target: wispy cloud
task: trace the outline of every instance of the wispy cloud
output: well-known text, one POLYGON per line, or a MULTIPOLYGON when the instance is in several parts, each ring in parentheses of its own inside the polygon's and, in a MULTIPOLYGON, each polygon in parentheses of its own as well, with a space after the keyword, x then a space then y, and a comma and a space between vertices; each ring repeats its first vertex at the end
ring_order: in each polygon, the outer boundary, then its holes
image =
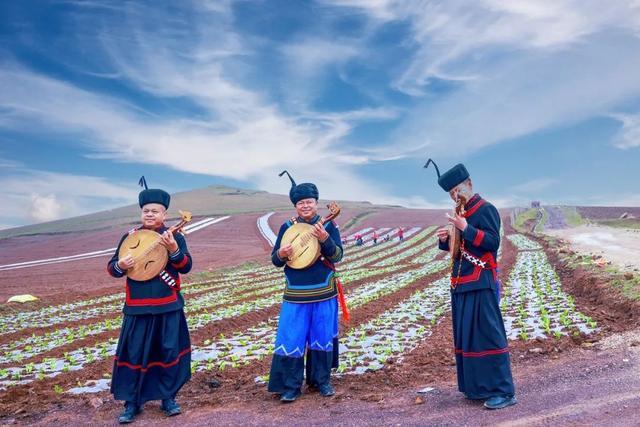
POLYGON ((518 193, 534 194, 547 189, 558 183, 557 179, 542 177, 541 178, 537 178, 521 184, 516 185, 511 187, 511 190, 518 193))
POLYGON ((4 222, 13 226, 36 222, 43 222, 111 208, 131 203, 137 196, 137 190, 126 183, 121 185, 100 177, 35 171, 27 169, 20 169, 0 178, 0 199, 4 200, 0 207, 0 216, 4 222))
MULTIPOLYGON (((85 42, 103 48, 93 52, 106 68, 136 88, 160 100, 178 100, 192 107, 162 115, 121 99, 38 74, 16 64, 0 70, 0 88, 3 92, 2 107, 12 113, 3 126, 18 129, 26 123, 39 123, 44 130, 83 135, 92 157, 119 161, 158 164, 182 171, 251 181, 260 184, 266 176, 281 168, 295 165, 308 171, 324 171, 323 176, 337 176, 337 169, 368 162, 371 158, 353 151, 341 142, 360 122, 392 119, 396 115, 390 108, 366 108, 336 113, 316 112, 306 106, 298 112, 286 114, 269 97, 268 91, 249 87, 242 79, 243 69, 250 67, 242 64, 242 58, 251 53, 252 46, 233 30, 229 8, 197 8, 167 29, 147 24, 167 18, 166 11, 144 9, 130 6, 120 22, 111 22, 116 26, 100 33, 98 39, 85 42)), ((308 69, 336 60, 353 50, 337 47, 333 53, 325 42, 317 40, 287 47, 288 54, 300 56, 299 66, 308 69), (315 57, 307 48, 320 48, 327 54, 315 57)), ((350 197, 361 193, 368 185, 354 173, 348 179, 360 189, 351 191, 349 187, 335 185, 336 197, 350 197)), ((78 15, 76 19, 80 27, 94 24, 87 16, 78 15)), ((370 188, 372 197, 379 193, 370 188)))
MULTIPOLYGON (((595 117, 609 116, 640 97, 640 55, 640 6, 632 1, 561 0, 554 2, 482 0, 478 1, 319 0, 320 5, 300 6, 305 18, 294 18, 279 27, 262 31, 268 16, 242 16, 244 2, 185 2, 163 7, 145 2, 68 2, 56 41, 44 48, 30 32, 36 24, 25 19, 18 39, 28 44, 30 54, 58 67, 57 73, 24 61, 25 56, 0 53, 0 131, 49 135, 71 144, 85 156, 108 161, 153 164, 179 171, 244 181, 266 190, 285 193, 288 186, 275 175, 283 167, 293 171, 299 180, 315 180, 325 197, 439 208, 444 201, 397 196, 400 183, 391 184, 372 171, 400 159, 419 168, 426 154, 437 158, 456 157, 459 161, 488 146, 556 127, 568 126, 595 117), (313 20, 303 13, 313 8, 313 20)), ((33 194, 26 190, 20 203, 35 212, 33 200, 46 212, 32 217, 55 217, 72 211, 72 197, 79 197, 78 209, 87 211, 87 196, 79 195, 60 196, 54 189, 33 194)), ((533 171, 496 204, 518 203, 553 186, 554 181, 529 178, 539 173, 533 171)), ((614 114, 623 125, 615 144, 620 148, 637 148, 639 121, 635 114, 614 114)), ((5 170, 13 164, 0 162, 5 170)))
POLYGON ((24 167, 23 163, 13 160, 6 159, 0 158, 0 168, 6 169, 6 170, 19 168, 24 167))
POLYGON ((328 4, 364 11, 380 28, 390 22, 407 22, 411 29, 411 39, 406 41, 413 48, 409 64, 401 69, 392 85, 399 90, 416 97, 416 105, 393 135, 396 145, 387 148, 389 152, 427 150, 434 155, 470 153, 488 145, 557 126, 563 126, 609 112, 621 103, 640 94, 640 77, 628 71, 640 67, 637 51, 640 47, 640 8, 635 0, 615 2, 566 0, 549 3, 522 0, 505 2, 486 0, 471 3, 463 1, 427 2, 336 0, 325 0, 328 4), (432 89, 432 83, 440 80, 460 82, 451 95, 434 99, 428 96, 432 89))
POLYGON ((614 142, 615 146, 622 149, 629 149, 631 148, 640 147, 640 114, 614 114, 610 116, 619 121, 622 125, 622 126, 614 142))

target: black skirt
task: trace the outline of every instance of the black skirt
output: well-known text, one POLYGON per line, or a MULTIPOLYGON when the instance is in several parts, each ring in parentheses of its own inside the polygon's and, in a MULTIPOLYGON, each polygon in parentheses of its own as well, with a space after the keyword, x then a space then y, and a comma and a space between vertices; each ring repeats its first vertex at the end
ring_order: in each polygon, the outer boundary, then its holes
POLYGON ((124 315, 123 323, 118 343, 114 362, 111 389, 116 400, 134 402, 139 405, 151 400, 174 398, 179 390, 191 378, 191 350, 189 333, 184 311, 178 310, 166 313, 150 315, 124 315))
POLYGON ((459 293, 452 293, 452 312, 456 363, 459 390, 472 399, 485 399, 496 396, 509 396, 514 394, 514 387, 510 365, 509 349, 503 321, 495 291, 491 289, 482 289, 474 291, 459 293))

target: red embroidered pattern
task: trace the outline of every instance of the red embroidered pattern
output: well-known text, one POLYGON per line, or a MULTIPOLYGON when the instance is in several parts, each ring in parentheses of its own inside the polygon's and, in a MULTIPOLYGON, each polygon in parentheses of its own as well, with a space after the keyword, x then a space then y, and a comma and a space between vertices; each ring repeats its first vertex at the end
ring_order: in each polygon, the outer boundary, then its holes
POLYGON ((462 354, 463 357, 468 357, 473 358, 482 357, 490 355, 494 355, 508 353, 509 351, 508 347, 503 348, 491 350, 487 350, 479 352, 465 352, 461 349, 455 349, 455 354, 462 354))
POLYGON ((179 363, 180 359, 185 355, 191 352, 191 348, 187 348, 179 353, 177 358, 172 361, 167 363, 161 362, 153 362, 149 363, 146 367, 142 367, 142 365, 134 365, 127 362, 119 362, 117 356, 114 358, 118 367, 126 367, 130 369, 136 370, 140 370, 141 372, 145 372, 149 369, 153 367, 158 366, 165 369, 175 365, 179 363))
POLYGON ((147 298, 135 299, 131 298, 129 285, 127 283, 126 290, 126 304, 129 306, 155 306, 168 304, 177 301, 177 294, 175 289, 171 288, 172 294, 168 296, 160 298, 147 298))

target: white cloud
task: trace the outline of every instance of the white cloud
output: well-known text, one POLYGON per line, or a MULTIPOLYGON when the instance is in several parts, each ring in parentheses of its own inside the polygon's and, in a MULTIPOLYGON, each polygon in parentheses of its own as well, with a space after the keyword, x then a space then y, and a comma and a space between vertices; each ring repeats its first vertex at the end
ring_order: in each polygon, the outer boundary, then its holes
POLYGON ((619 121, 622 125, 618 135, 614 142, 615 146, 622 149, 626 149, 640 147, 640 114, 615 114, 610 116, 619 121))
POLYGON ((23 163, 13 160, 0 158, 0 168, 5 169, 14 169, 23 167, 23 163))
POLYGON ((387 153, 414 153, 418 151, 440 156, 470 154, 483 147, 558 126, 567 126, 580 121, 605 114, 634 97, 640 96, 640 76, 632 70, 640 69, 640 6, 637 1, 567 0, 544 2, 519 0, 506 2, 497 0, 408 2, 396 0, 370 2, 357 0, 328 0, 324 3, 360 10, 368 14, 372 23, 380 28, 389 22, 406 22, 410 28, 410 38, 405 42, 412 52, 407 65, 399 69, 392 86, 415 97, 416 107, 410 110, 391 139, 396 142, 385 148, 387 153), (458 82, 446 95, 431 96, 431 83, 438 79, 458 82))
POLYGON ((410 94, 417 95, 424 93, 423 87, 431 77, 466 80, 482 70, 464 70, 471 63, 495 52, 519 49, 535 50, 562 49, 604 29, 613 28, 637 32, 640 27, 640 8, 635 0, 613 2, 598 0, 561 0, 550 2, 541 2, 533 0, 516 0, 510 1, 482 0, 471 3, 465 0, 408 2, 401 0, 364 1, 360 0, 326 0, 325 3, 360 9, 367 12, 380 25, 390 21, 407 21, 411 26, 413 41, 417 48, 410 64, 396 81, 396 87, 410 94))
MULTIPOLYGON (((181 171, 243 179, 249 179, 267 170, 271 171, 290 165, 308 166, 319 162, 330 169, 341 166, 328 161, 344 154, 348 164, 353 163, 347 149, 339 147, 340 139, 349 133, 354 123, 360 120, 377 120, 392 117, 394 113, 389 110, 375 109, 311 116, 308 112, 302 117, 285 117, 275 107, 256 102, 252 105, 245 99, 236 111, 222 114, 217 121, 176 119, 152 120, 125 103, 105 96, 91 93, 62 82, 36 75, 24 69, 16 70, 0 70, 0 89, 3 93, 3 107, 14 109, 13 128, 18 129, 28 123, 38 122, 47 129, 59 132, 85 134, 100 157, 132 162, 140 162, 164 165, 181 171), (38 97, 28 96, 34 92, 40 93, 38 97)), ((228 104, 229 110, 233 110, 233 104, 228 104)))
MULTIPOLYGON (((161 8, 146 8, 134 2, 111 10, 118 14, 84 14, 99 5, 86 3, 73 22, 78 51, 91 52, 81 64, 61 62, 76 72, 119 81, 125 89, 144 98, 137 105, 116 91, 108 94, 44 76, 6 60, 0 70, 0 128, 17 130, 32 129, 70 137, 88 146, 88 156, 119 161, 157 164, 182 171, 249 181, 266 190, 285 193, 287 187, 275 174, 286 167, 299 179, 316 181, 325 196, 423 207, 443 205, 418 198, 394 198, 392 189, 354 173, 356 165, 419 156, 466 156, 483 147, 554 126, 562 126, 609 112, 622 102, 640 94, 640 79, 634 71, 640 68, 640 15, 638 3, 565 0, 551 2, 482 0, 477 2, 409 2, 397 0, 328 0, 323 3, 365 13, 371 19, 358 36, 336 37, 331 22, 319 18, 307 32, 301 31, 285 43, 241 33, 229 2, 195 2, 174 17, 161 8), (313 102, 330 72, 335 73, 371 99, 367 106, 337 113, 315 111, 313 102), (373 59, 373 68, 389 66, 385 73, 373 73, 378 80, 390 77, 388 85, 410 95, 408 102, 395 102, 371 95, 357 77, 349 75, 347 64, 357 61, 359 69, 373 59), (375 35, 388 22, 406 22, 410 37, 399 42, 410 58, 389 65, 376 55, 375 35), (389 140, 367 142, 366 147, 354 147, 347 142, 356 127, 368 121, 402 121, 389 140), (260 48, 282 56, 284 75, 274 77, 256 63, 260 48), (441 95, 431 96, 433 79, 456 80, 455 88, 441 95), (145 110, 148 99, 163 105, 167 109, 145 110), (276 83, 287 89, 276 97, 271 90, 276 83)), ((55 191, 37 191, 40 198, 53 194, 62 214, 87 208, 83 202, 73 207, 72 198, 86 200, 86 195, 59 196, 55 191)), ((624 124, 618 147, 635 147, 636 117, 616 116, 624 124)), ((532 181, 515 187, 514 191, 539 191, 550 183, 532 181)), ((505 196, 500 203, 508 204, 521 201, 515 196, 505 196)), ((30 193, 26 188, 20 198, 23 208, 30 193)))
POLYGON ((43 196, 36 194, 31 195, 30 217, 35 222, 45 222, 54 220, 60 218, 62 213, 62 206, 57 199, 55 194, 51 194, 43 196))
POLYGON ((101 177, 45 172, 21 169, 12 172, 8 175, 0 177, 0 198, 3 202, 0 206, 0 217, 6 225, 16 226, 36 222, 43 222, 112 208, 118 206, 130 204, 137 199, 138 189, 129 185, 112 183, 101 177))
POLYGON ((532 193, 536 193, 549 188, 558 183, 558 179, 551 178, 541 177, 511 187, 511 191, 512 190, 518 193, 524 193, 528 194, 532 193))
MULTIPOLYGON (((100 29, 98 39, 85 41, 106 74, 120 76, 123 81, 162 102, 180 101, 190 107, 160 116, 110 95, 80 88, 72 84, 37 74, 17 64, 7 64, 0 72, 0 107, 10 113, 0 126, 15 129, 39 127, 44 131, 70 135, 89 146, 89 157, 161 165, 182 171, 245 180, 259 184, 269 181, 266 176, 293 165, 306 171, 316 171, 314 178, 333 197, 349 198, 366 194, 369 200, 387 196, 374 185, 347 170, 352 166, 369 162, 373 158, 368 153, 350 148, 343 141, 360 122, 393 119, 397 113, 393 108, 365 108, 335 113, 314 111, 306 106, 293 113, 285 113, 266 93, 247 84, 242 77, 248 66, 241 61, 253 49, 234 30, 228 8, 199 10, 165 28, 148 24, 166 18, 159 9, 143 10, 132 4, 119 22, 107 29, 81 15, 76 18, 78 27, 90 25, 100 29), (351 186, 331 184, 336 176, 346 176, 351 186)), ((302 54, 301 68, 314 67, 340 60, 342 56, 355 54, 355 49, 345 46, 333 48, 320 38, 289 46, 290 54, 302 54), (303 54, 307 47, 318 51, 303 54), (314 59, 316 52, 324 53, 314 59)))
POLYGON ((325 67, 344 63, 363 54, 362 46, 357 45, 350 41, 335 39, 312 38, 306 40, 284 45, 282 51, 286 57, 287 62, 292 67, 296 69, 299 74, 305 74, 309 77, 314 74, 319 74, 323 72, 325 67))
POLYGON ((608 194, 593 195, 576 199, 574 202, 576 205, 589 206, 601 206, 624 207, 640 207, 640 193, 633 193, 625 192, 623 193, 614 195, 608 194))

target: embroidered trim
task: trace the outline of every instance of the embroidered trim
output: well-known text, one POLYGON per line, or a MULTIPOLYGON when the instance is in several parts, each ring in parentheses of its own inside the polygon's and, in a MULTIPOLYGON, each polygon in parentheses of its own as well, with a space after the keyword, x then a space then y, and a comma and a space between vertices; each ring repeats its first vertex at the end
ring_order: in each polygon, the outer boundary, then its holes
POLYGON ((477 266, 483 269, 486 269, 486 266, 487 262, 475 257, 469 253, 465 251, 461 251, 462 257, 464 258, 476 266, 477 266))
POLYGON ((485 204, 485 200, 481 199, 473 206, 473 207, 466 211, 464 215, 462 215, 466 218, 468 218, 474 214, 479 208, 485 204))
POLYGON ((119 361, 117 356, 114 357, 117 367, 126 367, 133 370, 139 370, 142 372, 147 372, 150 368, 158 366, 165 369, 173 366, 179 363, 180 359, 185 355, 191 353, 191 348, 187 348, 179 353, 177 358, 172 361, 167 363, 161 362, 154 362, 148 363, 146 367, 142 367, 142 365, 134 365, 127 362, 119 361))
POLYGON ((180 280, 178 277, 177 279, 172 276, 165 270, 164 270, 159 273, 159 275, 160 279, 167 285, 172 288, 177 288, 180 284, 180 280))
POLYGON ((461 248, 461 253, 463 257, 474 265, 474 271, 468 275, 457 277, 451 277, 451 285, 454 289, 456 285, 473 282, 479 280, 482 270, 489 270, 493 272, 494 279, 497 279, 497 269, 498 267, 493 258, 492 252, 488 252, 480 258, 478 258, 470 254, 463 248, 461 248), (471 260, 472 258, 475 262, 471 260), (481 264, 486 266, 481 266, 481 264))
POLYGON ((174 288, 170 288, 172 293, 171 295, 165 297, 157 298, 143 298, 137 299, 131 298, 130 291, 130 287, 127 281, 126 292, 126 305, 133 307, 140 306, 156 306, 168 304, 178 301, 176 290, 174 288))
POLYGON ((295 354, 299 354, 300 355, 296 357, 301 357, 305 354, 299 349, 301 348, 297 347, 293 350, 290 352, 288 352, 283 344, 279 346, 274 350, 274 354, 276 354, 285 356, 290 357, 295 354))
POLYGON ((322 346, 317 340, 307 346, 310 350, 325 351, 332 351, 333 349, 333 337, 332 340, 328 342, 325 346, 322 346))
POLYGON ((455 349, 455 354, 460 354, 463 356, 461 357, 475 358, 493 355, 508 353, 509 351, 508 347, 499 349, 487 350, 479 352, 465 352, 461 349, 455 349))
POLYGON ((177 269, 179 269, 185 266, 188 262, 188 257, 187 255, 183 255, 183 257, 182 261, 178 262, 172 262, 172 265, 177 269))
POLYGON ((482 230, 477 230, 477 233, 475 238, 472 243, 475 246, 479 246, 484 238, 485 234, 482 230))

